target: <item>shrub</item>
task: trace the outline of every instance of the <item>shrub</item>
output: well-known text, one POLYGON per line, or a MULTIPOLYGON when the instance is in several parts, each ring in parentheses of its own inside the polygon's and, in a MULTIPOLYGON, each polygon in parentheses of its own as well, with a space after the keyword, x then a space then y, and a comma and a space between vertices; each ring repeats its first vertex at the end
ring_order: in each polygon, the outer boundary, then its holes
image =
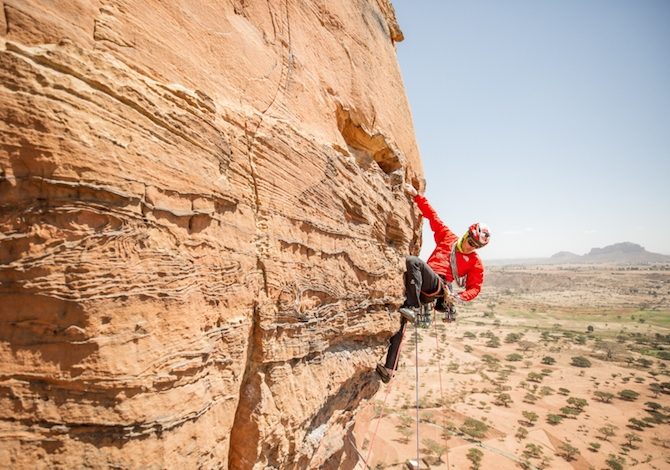
POLYGON ((572 357, 571 364, 572 365, 578 367, 584 368, 591 367, 591 362, 586 358, 582 356, 574 356, 576 357, 572 357))
POLYGON ((528 411, 523 411, 522 414, 526 420, 531 426, 536 422, 539 417, 536 412, 528 411))
POLYGON ((522 335, 518 333, 509 333, 505 338, 504 342, 507 343, 513 343, 518 341, 521 339, 522 335))
POLYGON ((526 445, 525 450, 521 453, 527 460, 532 458, 539 459, 543 456, 542 447, 536 444, 530 443, 526 445))
POLYGON ((560 424, 563 419, 563 416, 556 414, 548 414, 547 417, 547 423, 554 425, 560 424))
POLYGON ((560 455, 567 461, 574 460, 579 453, 578 449, 570 444, 569 442, 565 441, 559 445, 560 455))
POLYGON ((612 398, 615 396, 611 393, 602 391, 594 391, 594 396, 602 402, 607 403, 611 402, 612 398))
POLYGON ((472 448, 468 451, 467 456, 468 460, 472 463, 471 470, 477 470, 480 468, 481 462, 483 456, 483 452, 476 448, 472 448))
POLYGON ((516 438, 520 440, 522 440, 526 438, 528 434, 528 430, 524 427, 523 426, 519 427, 515 435, 516 438))
POLYGON ((616 427, 611 424, 608 424, 598 429, 598 431, 601 435, 603 440, 608 441, 610 437, 612 437, 616 435, 615 431, 616 427))
POLYGON ((542 363, 547 365, 551 365, 555 364, 556 360, 553 357, 549 356, 544 356, 541 361, 542 363))
POLYGON ((649 427, 648 423, 642 420, 635 418, 630 418, 628 422, 628 426, 634 429, 642 431, 644 428, 649 427))
POLYGON ((623 457, 617 456, 613 454, 610 454, 605 462, 609 469, 614 470, 624 470, 625 459, 623 457))
POLYGON ((618 393, 619 397, 624 400, 629 401, 634 401, 639 397, 639 393, 629 389, 624 389, 618 393))
POLYGON ((423 439, 422 443, 424 446, 424 450, 427 454, 431 455, 435 454, 435 461, 434 463, 438 464, 442 463, 442 456, 447 449, 446 445, 440 443, 432 439, 423 439))
POLYGON ((521 354, 517 353, 513 353, 506 356, 506 360, 512 362, 522 361, 523 357, 521 354))
POLYGON ((545 396, 549 396, 553 394, 554 393, 554 389, 551 387, 547 386, 543 386, 540 390, 540 395, 545 396))
POLYGON ((628 433, 624 436, 627 441, 628 448, 629 447, 633 449, 635 449, 636 448, 635 443, 643 441, 642 440, 642 439, 638 434, 634 433, 628 433))
POLYGON ((477 438, 483 438, 490 427, 483 422, 473 418, 467 418, 459 429, 462 432, 472 437, 477 438))
POLYGON ((571 397, 567 399, 567 403, 580 410, 581 412, 588 404, 587 400, 579 398, 573 397, 571 397))
POLYGON ((501 346, 500 339, 496 336, 494 336, 490 338, 485 345, 488 347, 493 348, 497 348, 501 346))
POLYGON ((496 398, 494 402, 494 404, 501 406, 508 407, 512 403, 512 399, 510 395, 507 393, 500 393, 496 398))

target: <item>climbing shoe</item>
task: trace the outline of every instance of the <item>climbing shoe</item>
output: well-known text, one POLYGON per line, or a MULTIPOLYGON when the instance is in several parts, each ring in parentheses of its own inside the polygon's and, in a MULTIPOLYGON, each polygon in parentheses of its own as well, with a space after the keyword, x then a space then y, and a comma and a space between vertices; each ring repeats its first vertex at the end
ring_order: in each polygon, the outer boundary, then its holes
POLYGON ((416 310, 415 308, 409 307, 400 307, 399 311, 403 318, 404 318, 411 323, 414 323, 417 315, 416 310))
POLYGON ((387 368, 382 364, 378 363, 376 367, 376 371, 379 376, 380 376, 383 383, 389 383, 391 379, 391 374, 387 368))

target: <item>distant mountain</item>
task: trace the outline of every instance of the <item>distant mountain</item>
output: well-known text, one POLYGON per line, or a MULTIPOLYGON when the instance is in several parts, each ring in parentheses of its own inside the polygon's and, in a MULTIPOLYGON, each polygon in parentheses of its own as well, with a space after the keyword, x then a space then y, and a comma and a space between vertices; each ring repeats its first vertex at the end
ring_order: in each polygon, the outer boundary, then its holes
POLYGON ((628 242, 623 242, 601 248, 592 248, 590 252, 585 255, 581 256, 577 262, 584 263, 605 263, 628 264, 642 264, 670 262, 670 256, 646 251, 641 245, 628 242))
POLYGON ((599 248, 592 248, 588 254, 580 255, 566 251, 562 251, 555 254, 548 258, 508 259, 509 260, 486 260, 486 264, 491 266, 500 265, 510 265, 514 264, 521 265, 548 264, 641 264, 670 263, 670 256, 646 251, 646 249, 640 245, 629 242, 623 242, 599 248))

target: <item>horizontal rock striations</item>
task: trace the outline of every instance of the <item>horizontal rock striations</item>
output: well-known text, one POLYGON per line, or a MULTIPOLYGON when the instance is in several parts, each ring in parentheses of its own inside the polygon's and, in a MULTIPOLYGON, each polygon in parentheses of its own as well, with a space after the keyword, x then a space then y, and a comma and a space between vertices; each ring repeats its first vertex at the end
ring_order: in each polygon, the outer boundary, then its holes
POLYGON ((402 257, 419 249, 418 229, 411 206, 399 187, 404 181, 422 185, 422 171, 393 43, 403 38, 388 0, 232 2, 52 2, 0 0, 0 466, 6 468, 293 468, 349 466, 355 460, 344 439, 358 406, 375 392, 379 384, 370 372, 398 318, 390 314, 401 300, 402 257))

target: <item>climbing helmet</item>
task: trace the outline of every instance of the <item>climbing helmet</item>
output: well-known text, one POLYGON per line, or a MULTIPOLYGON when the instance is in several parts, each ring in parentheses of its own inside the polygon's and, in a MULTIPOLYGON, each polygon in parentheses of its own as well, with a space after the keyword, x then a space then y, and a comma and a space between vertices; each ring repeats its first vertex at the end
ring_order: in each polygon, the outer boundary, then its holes
POLYGON ((476 248, 480 248, 488 244, 490 237, 490 233, 489 229, 487 225, 478 223, 474 223, 469 227, 468 234, 468 241, 470 245, 476 248))

